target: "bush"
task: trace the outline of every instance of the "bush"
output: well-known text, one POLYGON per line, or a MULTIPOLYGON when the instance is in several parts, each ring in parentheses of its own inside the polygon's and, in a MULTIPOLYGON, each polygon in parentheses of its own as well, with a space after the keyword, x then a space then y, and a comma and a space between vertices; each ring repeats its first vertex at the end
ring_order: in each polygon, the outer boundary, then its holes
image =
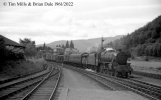
POLYGON ((145 61, 149 61, 149 57, 147 56, 145 56, 145 61))

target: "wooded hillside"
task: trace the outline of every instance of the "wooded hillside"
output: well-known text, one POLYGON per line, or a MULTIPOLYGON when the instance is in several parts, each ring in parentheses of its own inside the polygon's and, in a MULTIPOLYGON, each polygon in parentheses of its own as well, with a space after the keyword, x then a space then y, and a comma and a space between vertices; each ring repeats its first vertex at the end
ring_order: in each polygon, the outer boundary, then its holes
POLYGON ((144 26, 138 29, 130 34, 127 35, 120 39, 113 42, 109 43, 110 46, 112 46, 117 49, 121 48, 133 54, 133 55, 142 56, 148 56, 161 57, 161 16, 158 17, 151 22, 144 26))

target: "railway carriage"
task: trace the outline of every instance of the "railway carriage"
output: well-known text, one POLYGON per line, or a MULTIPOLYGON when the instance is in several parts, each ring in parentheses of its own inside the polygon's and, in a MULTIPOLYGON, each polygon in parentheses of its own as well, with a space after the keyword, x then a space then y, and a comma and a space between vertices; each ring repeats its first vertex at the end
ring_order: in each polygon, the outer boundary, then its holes
POLYGON ((57 55, 55 61, 59 63, 63 63, 64 59, 64 55, 57 55))
POLYGON ((70 54, 69 58, 69 62, 75 64, 81 64, 82 60, 82 58, 81 54, 70 54))
POLYGON ((70 54, 69 56, 69 60, 67 56, 66 57, 65 63, 68 59, 68 63, 72 64, 73 65, 78 66, 82 68, 87 68, 88 66, 87 67, 88 62, 88 58, 87 60, 89 54, 87 53, 84 53, 80 54, 70 54))
POLYGON ((69 57, 70 55, 69 54, 65 54, 64 57, 63 62, 66 64, 70 63, 69 62, 69 57))
POLYGON ((81 62, 83 67, 85 68, 89 68, 88 67, 87 63, 88 65, 88 60, 89 54, 88 53, 83 53, 82 56, 82 62, 81 62))

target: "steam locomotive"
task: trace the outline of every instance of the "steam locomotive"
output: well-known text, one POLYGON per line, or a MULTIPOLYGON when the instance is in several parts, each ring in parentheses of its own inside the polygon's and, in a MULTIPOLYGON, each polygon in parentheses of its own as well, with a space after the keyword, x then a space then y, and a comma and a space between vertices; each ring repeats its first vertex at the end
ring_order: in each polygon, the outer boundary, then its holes
POLYGON ((93 71, 103 73, 113 75, 111 76, 123 77, 127 78, 131 73, 134 70, 130 67, 130 63, 127 63, 127 58, 126 54, 122 52, 118 53, 114 49, 110 48, 107 48, 100 52, 87 53, 75 54, 68 54, 61 56, 63 55, 52 55, 50 54, 46 55, 46 60, 50 60, 52 61, 59 62, 72 65, 86 69, 92 69, 93 71))

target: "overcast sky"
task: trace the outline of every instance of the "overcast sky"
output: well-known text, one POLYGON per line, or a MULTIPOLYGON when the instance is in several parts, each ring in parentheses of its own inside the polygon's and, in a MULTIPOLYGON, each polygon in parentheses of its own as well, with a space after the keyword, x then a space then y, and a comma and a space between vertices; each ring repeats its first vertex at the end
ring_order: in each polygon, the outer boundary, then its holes
POLYGON ((39 2, 60 1, 66 1, 73 2, 75 6, 69 7, 54 7, 56 6, 50 7, 13 7, 3 6, 3 2, 11 1, 14 2, 19 0, 2 0, 0 2, 0 34, 1 34, 13 40, 18 42, 20 38, 29 38, 36 41, 36 44, 48 43, 59 40, 85 39, 99 37, 103 36, 107 37, 119 35, 123 35, 132 32, 138 28, 143 26, 147 23, 151 21, 158 16, 161 15, 161 0, 20 0, 18 1, 35 1, 39 2))

